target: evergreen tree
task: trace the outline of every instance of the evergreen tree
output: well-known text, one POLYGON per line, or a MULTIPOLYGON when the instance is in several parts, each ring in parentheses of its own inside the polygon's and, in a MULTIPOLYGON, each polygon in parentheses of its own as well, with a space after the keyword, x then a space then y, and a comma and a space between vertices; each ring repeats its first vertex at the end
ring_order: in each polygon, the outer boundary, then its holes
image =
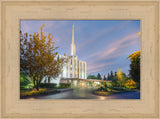
POLYGON ((102 79, 100 73, 98 73, 97 78, 99 80, 101 80, 102 79))
POLYGON ((140 84, 140 51, 137 51, 133 53, 134 54, 129 55, 127 59, 130 59, 131 62, 130 67, 129 74, 132 79, 136 82, 140 84))
POLYGON ((111 70, 110 79, 111 80, 115 79, 114 78, 113 73, 111 70))
POLYGON ((110 74, 108 72, 107 79, 108 80, 110 80, 110 74))
POLYGON ((117 72, 115 72, 113 76, 113 81, 114 83, 117 79, 117 72))
POLYGON ((94 75, 88 75, 87 79, 96 79, 98 78, 94 75))
POLYGON ((117 72, 115 72, 114 77, 116 80, 117 76, 117 72))
POLYGON ((106 76, 104 74, 104 79, 102 80, 107 80, 106 76))

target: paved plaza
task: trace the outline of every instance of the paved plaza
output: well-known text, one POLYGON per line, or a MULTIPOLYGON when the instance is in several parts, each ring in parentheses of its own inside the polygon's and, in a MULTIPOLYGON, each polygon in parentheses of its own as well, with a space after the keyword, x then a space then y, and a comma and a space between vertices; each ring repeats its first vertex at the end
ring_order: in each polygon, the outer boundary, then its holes
POLYGON ((140 99, 140 92, 138 91, 129 92, 119 93, 107 96, 102 96, 94 95, 93 92, 95 89, 91 88, 75 88, 75 89, 68 91, 60 93, 47 95, 45 96, 40 96, 35 98, 38 99, 103 99, 101 100, 108 99, 140 99))

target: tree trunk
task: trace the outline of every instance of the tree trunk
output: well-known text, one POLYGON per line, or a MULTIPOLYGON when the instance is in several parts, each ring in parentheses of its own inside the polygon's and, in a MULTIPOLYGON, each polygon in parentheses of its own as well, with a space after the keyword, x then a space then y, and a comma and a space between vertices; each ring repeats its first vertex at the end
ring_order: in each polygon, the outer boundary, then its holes
POLYGON ((40 86, 36 85, 36 90, 39 91, 39 87, 40 86))
POLYGON ((50 77, 48 77, 48 82, 50 85, 50 77))
POLYGON ((39 83, 40 82, 36 81, 36 88, 38 92, 39 90, 39 83))
POLYGON ((35 89, 36 87, 35 80, 33 80, 34 86, 35 89))

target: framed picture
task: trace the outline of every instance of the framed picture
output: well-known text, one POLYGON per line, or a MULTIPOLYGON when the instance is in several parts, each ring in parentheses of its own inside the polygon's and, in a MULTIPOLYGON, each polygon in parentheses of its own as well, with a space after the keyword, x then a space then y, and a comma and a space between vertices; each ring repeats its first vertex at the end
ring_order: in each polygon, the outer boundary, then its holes
POLYGON ((155 118, 159 119, 159 0, 155 1, 120 1, 111 1, 107 0, 101 1, 57 1, 53 0, 47 1, 17 1, 1 0, 1 7, 1 77, 1 118, 155 118))
POLYGON ((140 99, 140 20, 21 20, 20 27, 21 27, 20 34, 20 98, 23 99, 107 99, 140 99), (55 34, 53 39, 50 34, 55 34), (40 30, 40 33, 34 32, 40 30))

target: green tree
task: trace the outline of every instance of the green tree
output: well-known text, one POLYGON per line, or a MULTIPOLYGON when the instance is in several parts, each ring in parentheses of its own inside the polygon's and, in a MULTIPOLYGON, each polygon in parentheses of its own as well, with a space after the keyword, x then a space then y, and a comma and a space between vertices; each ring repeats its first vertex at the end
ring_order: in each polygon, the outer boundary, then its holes
POLYGON ((106 76, 104 74, 104 76, 103 80, 107 80, 106 76))
POLYGON ((116 81, 117 79, 117 72, 115 72, 114 75, 114 80, 112 81, 116 81))
POLYGON ((117 74, 116 73, 118 72, 115 72, 113 76, 112 85, 113 86, 117 86, 118 84, 117 74))
POLYGON ((34 84, 34 86, 38 91, 42 78, 46 76, 50 77, 54 77, 58 76, 64 63, 64 59, 60 59, 56 58, 58 54, 59 53, 54 51, 59 47, 56 47, 54 46, 53 37, 51 37, 51 33, 47 36, 44 35, 42 30, 44 26, 44 24, 40 29, 40 33, 36 32, 32 35, 28 35, 28 33, 22 34, 22 32, 20 32, 20 68, 22 72, 23 72, 31 78, 34 84))
POLYGON ((107 79, 108 80, 110 80, 110 74, 108 72, 107 79))
POLYGON ((97 79, 100 80, 103 78, 101 76, 99 72, 97 75, 97 79))
POLYGON ((98 78, 94 75, 88 75, 87 79, 96 79, 98 78))
POLYGON ((133 53, 134 54, 129 55, 127 59, 130 59, 131 62, 130 67, 129 74, 132 79, 136 82, 140 84, 140 51, 137 51, 133 53))
POLYGON ((112 71, 111 70, 110 76, 110 80, 114 80, 114 76, 112 71))

